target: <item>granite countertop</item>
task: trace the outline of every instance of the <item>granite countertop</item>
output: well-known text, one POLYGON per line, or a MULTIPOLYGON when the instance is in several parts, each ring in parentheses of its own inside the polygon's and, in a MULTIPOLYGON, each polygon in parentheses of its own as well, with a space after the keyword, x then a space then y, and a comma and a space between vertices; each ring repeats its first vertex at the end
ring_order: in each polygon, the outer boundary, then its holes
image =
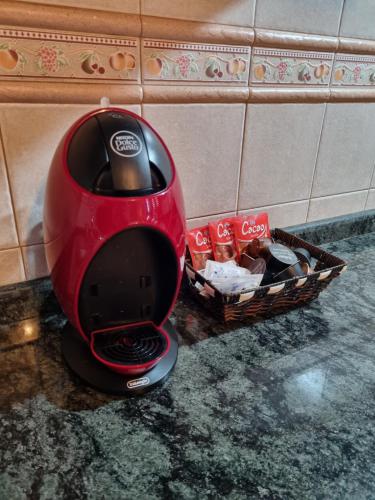
POLYGON ((0 291, 0 498, 15 499, 31 498, 150 499, 164 498, 189 499, 233 498, 296 499, 351 499, 374 498, 375 492, 375 232, 323 245, 327 249, 350 262, 347 272, 333 282, 310 306, 254 324, 225 326, 205 316, 200 307, 182 294, 171 318, 180 335, 179 358, 174 372, 165 385, 142 397, 127 399, 101 394, 83 384, 69 371, 61 356, 61 331, 65 321, 53 295, 48 280, 41 280, 0 291))

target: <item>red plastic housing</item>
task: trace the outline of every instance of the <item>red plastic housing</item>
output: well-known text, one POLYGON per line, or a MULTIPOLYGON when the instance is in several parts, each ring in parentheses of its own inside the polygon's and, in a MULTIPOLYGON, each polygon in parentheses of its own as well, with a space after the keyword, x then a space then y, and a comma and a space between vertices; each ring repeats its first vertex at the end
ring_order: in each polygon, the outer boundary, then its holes
MULTIPOLYGON (((102 245, 119 232, 131 227, 138 226, 153 228, 166 236, 175 251, 176 263, 178 267, 178 276, 176 290, 168 312, 158 326, 162 326, 173 308, 180 286, 184 264, 185 244, 185 218, 182 192, 171 155, 163 141, 151 125, 138 115, 119 108, 107 108, 93 111, 79 119, 68 131, 60 143, 55 153, 48 176, 44 210, 44 235, 47 261, 55 293, 62 308, 69 320, 86 341, 90 342, 89 333, 82 330, 78 308, 79 294, 82 281, 89 264, 102 245), (92 116, 107 111, 114 111, 132 116, 152 129, 159 139, 168 154, 173 172, 171 181, 167 188, 162 191, 147 196, 127 197, 116 197, 96 195, 81 187, 71 176, 67 164, 67 154, 70 142, 77 129, 92 116)), ((142 372, 142 367, 137 367, 137 373, 142 372)))

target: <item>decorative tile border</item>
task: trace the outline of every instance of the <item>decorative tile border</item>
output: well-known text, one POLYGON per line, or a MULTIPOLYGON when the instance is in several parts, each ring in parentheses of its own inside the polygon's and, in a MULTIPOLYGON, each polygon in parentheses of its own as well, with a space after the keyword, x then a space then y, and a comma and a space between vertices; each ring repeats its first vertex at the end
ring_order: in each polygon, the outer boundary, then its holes
POLYGON ((143 43, 142 53, 143 81, 205 82, 248 83, 250 57, 250 47, 209 44, 204 44, 146 39, 143 43))
POLYGON ((332 78, 332 85, 375 85, 375 56, 364 56, 344 54, 337 54, 335 60, 332 78))
MULTIPOLYGON (((315 37, 316 50, 298 50, 312 42, 310 35, 289 34, 288 43, 295 44, 295 49, 281 47, 282 33, 263 30, 262 35, 266 46, 260 46, 261 36, 242 45, 239 38, 222 37, 225 43, 220 42, 217 25, 211 38, 210 30, 199 38, 205 42, 183 41, 183 32, 176 39, 142 38, 117 35, 101 35, 43 29, 0 26, 0 102, 52 102, 87 103, 96 102, 102 94, 111 96, 113 102, 124 103, 159 102, 375 102, 375 55, 355 54, 363 45, 362 40, 355 45, 351 54, 343 46, 340 53, 323 51, 318 48, 333 41, 315 37), (141 81, 140 50, 142 53, 142 86, 141 81), (74 86, 68 84, 72 81, 76 82, 74 86)), ((364 50, 375 49, 375 41, 365 43, 364 50)), ((187 31, 191 23, 184 22, 183 26, 187 31)), ((197 35, 201 32, 195 27, 197 35)))
POLYGON ((0 78, 15 77, 31 77, 108 80, 118 80, 139 81, 138 39, 118 38, 78 34, 3 28, 0 31, 0 78))
POLYGON ((253 48, 252 57, 250 82, 253 84, 271 84, 316 85, 329 85, 333 60, 333 53, 319 52, 291 51, 280 49, 253 48))

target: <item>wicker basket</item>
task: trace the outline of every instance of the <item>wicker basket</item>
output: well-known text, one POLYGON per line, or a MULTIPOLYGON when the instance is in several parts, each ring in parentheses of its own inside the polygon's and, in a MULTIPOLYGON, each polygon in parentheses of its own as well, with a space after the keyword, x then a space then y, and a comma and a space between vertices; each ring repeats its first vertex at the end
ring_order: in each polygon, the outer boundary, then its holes
POLYGON ((280 313, 305 304, 317 297, 321 291, 327 287, 329 283, 346 269, 346 262, 303 240, 280 229, 270 231, 274 240, 289 247, 302 247, 308 250, 312 256, 318 260, 313 273, 305 277, 294 278, 249 290, 238 294, 223 294, 214 286, 193 269, 188 249, 185 267, 188 287, 195 298, 220 320, 225 322, 246 320, 250 318, 265 317, 280 313), (204 288, 205 293, 201 294, 195 284, 197 280, 204 288))

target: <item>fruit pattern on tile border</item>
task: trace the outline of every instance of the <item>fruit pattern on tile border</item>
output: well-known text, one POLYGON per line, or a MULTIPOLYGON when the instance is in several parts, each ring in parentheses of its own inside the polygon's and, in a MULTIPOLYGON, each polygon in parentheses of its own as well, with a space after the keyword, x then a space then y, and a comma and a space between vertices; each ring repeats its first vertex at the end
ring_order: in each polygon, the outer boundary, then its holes
POLYGON ((280 49, 276 49, 254 48, 252 54, 251 73, 250 82, 256 84, 298 84, 329 85, 333 59, 333 54, 324 52, 289 51, 280 49))
POLYGON ((16 76, 29 77, 44 77, 65 78, 137 80, 139 75, 138 48, 138 41, 134 39, 104 37, 100 36, 80 35, 12 29, 0 29, 0 77, 16 76))
POLYGON ((250 52, 250 47, 243 47, 221 45, 169 42, 154 40, 143 40, 143 75, 145 80, 188 81, 196 81, 213 82, 221 81, 237 83, 247 83, 248 79, 250 52))
POLYGON ((365 56, 342 54, 337 54, 336 57, 333 72, 332 81, 332 85, 375 85, 375 56, 365 56))

